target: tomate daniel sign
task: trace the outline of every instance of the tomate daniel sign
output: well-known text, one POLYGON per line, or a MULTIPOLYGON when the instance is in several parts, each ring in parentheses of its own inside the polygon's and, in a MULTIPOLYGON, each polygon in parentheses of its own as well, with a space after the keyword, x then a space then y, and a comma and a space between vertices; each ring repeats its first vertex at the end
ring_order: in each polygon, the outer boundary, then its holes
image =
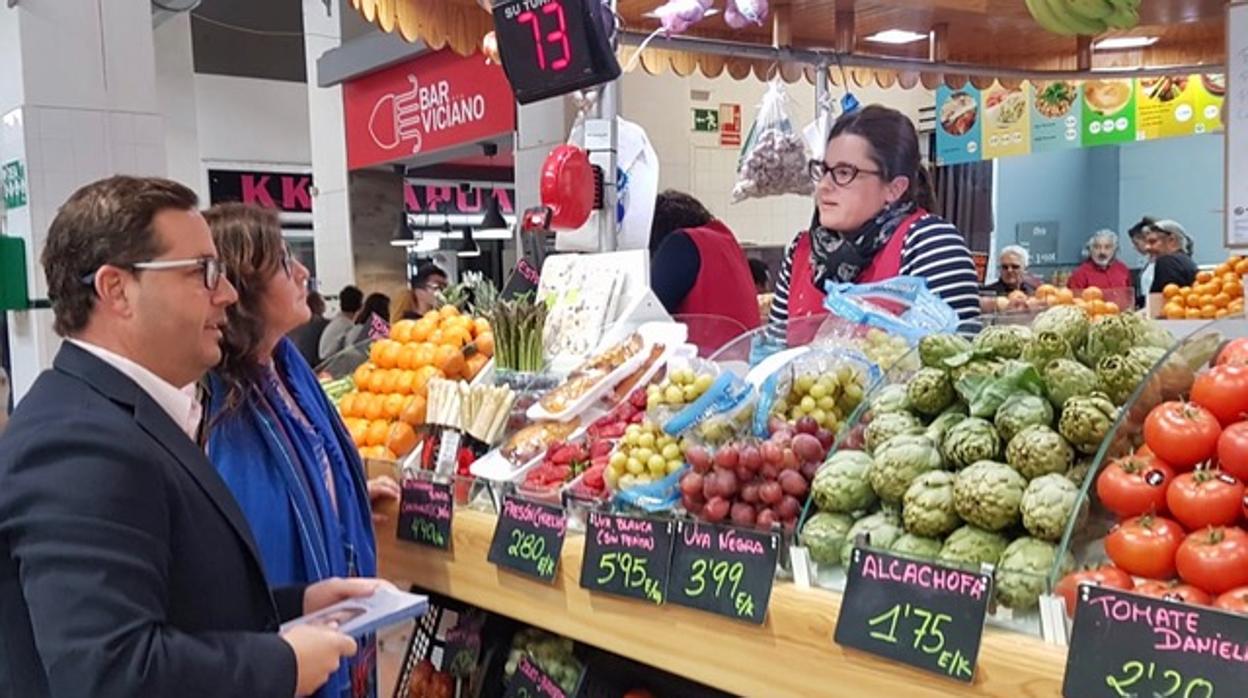
POLYGON ((481 54, 462 58, 448 49, 416 58, 364 76, 344 84, 344 110, 346 121, 348 167, 354 169, 398 160, 488 138, 515 130, 515 100, 506 78, 500 66, 487 64, 481 54))

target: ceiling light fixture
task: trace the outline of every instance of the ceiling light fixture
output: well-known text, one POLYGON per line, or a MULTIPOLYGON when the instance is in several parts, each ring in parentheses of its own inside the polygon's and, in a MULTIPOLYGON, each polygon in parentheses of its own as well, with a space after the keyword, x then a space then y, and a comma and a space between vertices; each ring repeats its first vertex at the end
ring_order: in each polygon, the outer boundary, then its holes
POLYGON ((1126 37, 1115 37, 1103 39, 1094 43, 1093 49, 1103 51, 1136 49, 1150 46, 1154 44, 1158 41, 1158 37, 1154 36, 1145 36, 1141 37, 1130 36, 1126 37))
POLYGON ((908 30, 896 29, 888 29, 865 37, 865 41, 895 45, 900 45, 912 43, 930 38, 928 33, 920 33, 908 30))

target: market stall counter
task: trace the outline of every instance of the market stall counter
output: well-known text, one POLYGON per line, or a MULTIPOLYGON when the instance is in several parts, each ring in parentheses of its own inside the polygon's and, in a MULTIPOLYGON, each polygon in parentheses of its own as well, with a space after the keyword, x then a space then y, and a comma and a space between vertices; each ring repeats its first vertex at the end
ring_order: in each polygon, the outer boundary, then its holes
POLYGON ((776 580, 764 624, 759 627, 672 605, 654 606, 641 602, 588 592, 579 585, 584 537, 571 533, 563 550, 553 585, 511 573, 486 561, 497 520, 491 512, 455 509, 451 551, 444 552, 396 539, 397 505, 393 505, 386 520, 377 526, 381 576, 405 587, 412 584, 680 675, 733 694, 749 696, 797 697, 861 695, 1038 697, 1059 695, 1065 663, 1065 649, 1033 638, 992 628, 985 629, 974 683, 967 686, 835 645, 832 639, 841 602, 841 594, 776 580))

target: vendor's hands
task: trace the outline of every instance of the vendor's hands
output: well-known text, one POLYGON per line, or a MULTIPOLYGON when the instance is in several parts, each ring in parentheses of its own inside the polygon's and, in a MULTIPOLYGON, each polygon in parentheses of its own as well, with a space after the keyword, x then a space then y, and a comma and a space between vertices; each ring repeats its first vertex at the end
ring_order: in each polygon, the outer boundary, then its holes
POLYGON ((331 674, 338 669, 343 658, 353 656, 357 650, 357 645, 354 639, 329 627, 306 624, 294 627, 281 635, 282 639, 290 646, 295 655, 297 671, 296 696, 309 696, 325 684, 331 674))
POLYGON ((375 578, 341 578, 335 577, 318 582, 307 587, 304 594, 303 607, 304 614, 314 613, 322 609, 346 599, 370 596, 378 589, 382 587, 395 588, 390 582, 375 578))
POLYGON ((374 522, 381 522, 386 520, 386 516, 375 511, 387 501, 399 501, 401 494, 401 489, 399 485, 393 478, 385 475, 369 480, 367 484, 369 499, 374 512, 372 516, 374 522))

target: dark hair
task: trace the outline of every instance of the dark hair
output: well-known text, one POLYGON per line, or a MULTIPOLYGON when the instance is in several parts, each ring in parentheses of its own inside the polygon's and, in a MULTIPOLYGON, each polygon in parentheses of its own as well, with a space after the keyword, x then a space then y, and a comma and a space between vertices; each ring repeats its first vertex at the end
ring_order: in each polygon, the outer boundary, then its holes
POLYGON ((1134 239, 1146 235, 1149 229, 1158 221, 1150 216, 1144 216, 1141 220, 1128 229, 1128 235, 1130 239, 1134 239))
POLYGON ((425 263, 418 266, 417 270, 411 281, 411 285, 412 289, 424 287, 431 277, 440 276, 444 278, 448 278, 446 272, 435 264, 431 263, 425 263))
POLYGON ((388 321, 390 318, 389 306, 390 300, 387 295, 380 293, 372 293, 367 296, 364 302, 362 309, 358 312, 355 318, 355 324, 359 325, 367 323, 371 315, 376 315, 384 321, 388 321))
POLYGON ((269 280, 279 268, 286 250, 277 211, 259 206, 239 203, 225 203, 214 206, 205 212, 226 277, 238 291, 238 301, 227 309, 227 322, 221 344, 222 360, 217 371, 229 388, 225 401, 228 410, 240 406, 248 384, 257 379, 261 363, 256 353, 266 333, 262 310, 265 289, 269 280))
POLYGON ((708 224, 715 219, 701 202, 687 193, 669 189, 657 194, 649 241, 649 250, 652 255, 668 235, 677 230, 700 227, 708 224))
POLYGON ((81 187, 61 206, 50 226, 41 259, 55 316, 54 330, 63 337, 82 330, 88 323, 96 298, 94 288, 82 280, 104 265, 126 266, 158 257, 164 251, 153 227, 153 218, 163 210, 189 211, 197 208, 198 198, 193 191, 181 184, 167 179, 114 176, 81 187))
POLYGON ((324 314, 326 309, 326 305, 324 300, 320 293, 315 291, 310 291, 307 295, 306 301, 309 308, 313 315, 313 319, 324 314))
POLYGON ((867 140, 871 147, 871 159, 882 173, 881 177, 886 182, 900 176, 909 179, 909 185, 901 200, 913 202, 917 206, 930 211, 935 206, 930 173, 921 161, 917 132, 911 120, 901 112, 878 104, 874 104, 855 111, 843 114, 835 123, 828 138, 829 142, 841 135, 857 135, 867 140))
POLYGON ((339 304, 340 310, 344 313, 348 313, 353 315, 359 311, 362 306, 363 300, 363 294, 361 290, 353 285, 347 285, 339 293, 339 304))
POLYGON ((753 281, 757 287, 764 286, 768 283, 770 274, 767 264, 761 260, 756 258, 749 258, 748 263, 750 268, 753 281))

